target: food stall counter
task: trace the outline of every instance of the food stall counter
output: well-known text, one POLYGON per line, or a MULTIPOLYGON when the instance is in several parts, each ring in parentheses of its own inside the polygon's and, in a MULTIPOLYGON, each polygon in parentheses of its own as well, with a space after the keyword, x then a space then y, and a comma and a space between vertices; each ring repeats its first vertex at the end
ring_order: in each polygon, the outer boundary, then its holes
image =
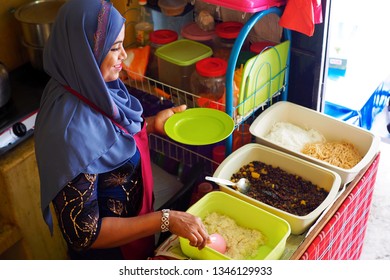
MULTIPOLYGON (((285 260, 334 260, 338 259, 343 260, 350 260, 359 259, 361 253, 367 225, 376 178, 380 157, 380 152, 373 159, 368 166, 361 171, 351 183, 341 190, 338 196, 330 207, 325 210, 321 216, 311 228, 306 232, 300 235, 290 235, 287 241, 286 248, 281 258, 285 260)), ((189 259, 182 252, 180 248, 179 239, 176 235, 171 235, 156 249, 155 256, 156 259, 189 259)))

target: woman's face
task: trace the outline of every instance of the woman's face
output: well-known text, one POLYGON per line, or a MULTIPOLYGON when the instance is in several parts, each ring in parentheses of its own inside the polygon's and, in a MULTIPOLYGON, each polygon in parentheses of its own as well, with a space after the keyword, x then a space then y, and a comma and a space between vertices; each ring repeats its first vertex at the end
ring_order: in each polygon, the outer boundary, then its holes
POLYGON ((105 82, 113 81, 119 78, 119 74, 122 69, 122 60, 126 59, 127 55, 123 46, 124 37, 125 33, 125 28, 123 26, 118 36, 113 45, 104 59, 100 67, 101 72, 105 82))

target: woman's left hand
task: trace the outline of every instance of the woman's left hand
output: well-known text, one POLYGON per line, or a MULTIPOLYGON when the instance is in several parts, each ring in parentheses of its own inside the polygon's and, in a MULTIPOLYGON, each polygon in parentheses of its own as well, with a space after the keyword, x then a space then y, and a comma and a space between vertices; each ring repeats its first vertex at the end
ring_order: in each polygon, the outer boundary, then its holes
POLYGON ((148 125, 147 129, 149 133, 153 132, 154 133, 162 135, 166 135, 164 128, 165 123, 170 117, 176 113, 182 112, 186 110, 187 106, 184 104, 178 106, 162 110, 154 116, 147 119, 147 123, 148 125))

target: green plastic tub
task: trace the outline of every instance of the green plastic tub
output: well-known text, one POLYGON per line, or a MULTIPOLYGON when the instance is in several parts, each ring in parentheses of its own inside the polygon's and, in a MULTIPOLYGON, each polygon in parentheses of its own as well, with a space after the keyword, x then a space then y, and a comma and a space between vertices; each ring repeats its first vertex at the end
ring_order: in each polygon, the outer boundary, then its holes
MULTIPOLYGON (((247 259, 260 260, 276 260, 281 257, 285 249, 287 239, 291 231, 289 224, 283 219, 262 209, 226 193, 221 191, 215 191, 207 194, 188 209, 187 212, 197 216, 202 219, 210 213, 215 212, 225 215, 235 220, 238 225, 247 228, 259 230, 266 238, 265 244, 259 247, 256 256, 247 259)), ((207 246, 201 250, 190 245, 187 239, 179 237, 180 246, 184 254, 189 258, 201 260, 229 260, 230 258, 207 246)))

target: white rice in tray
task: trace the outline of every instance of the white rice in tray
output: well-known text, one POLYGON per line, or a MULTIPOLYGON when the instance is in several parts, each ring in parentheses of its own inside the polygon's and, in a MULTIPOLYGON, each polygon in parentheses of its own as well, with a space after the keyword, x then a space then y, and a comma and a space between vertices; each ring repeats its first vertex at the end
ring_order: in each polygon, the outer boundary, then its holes
POLYGON ((231 218, 225 215, 216 212, 212 212, 204 217, 203 222, 209 234, 216 233, 220 234, 225 240, 227 245, 227 249, 225 255, 233 259, 239 260, 242 259, 246 259, 250 257, 253 257, 257 254, 259 247, 265 244, 266 237, 259 231, 255 229, 251 229, 240 226, 231 218))
POLYGON ((324 142, 326 141, 325 137, 319 132, 314 129, 305 129, 288 122, 276 122, 272 127, 267 135, 263 136, 267 139, 273 142, 291 150, 296 152, 300 152, 307 143, 324 142))

